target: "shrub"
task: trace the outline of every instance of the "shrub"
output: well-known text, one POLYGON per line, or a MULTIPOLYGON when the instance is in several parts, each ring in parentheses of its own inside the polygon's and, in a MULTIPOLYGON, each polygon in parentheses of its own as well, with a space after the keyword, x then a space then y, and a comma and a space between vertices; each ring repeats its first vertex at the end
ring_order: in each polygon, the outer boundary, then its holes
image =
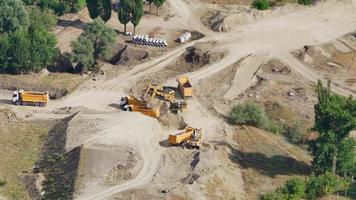
POLYGON ((279 188, 275 191, 262 196, 261 200, 298 200, 304 197, 305 191, 305 182, 299 178, 297 177, 293 177, 286 182, 285 185, 279 188))
POLYGON ((308 5, 312 4, 312 0, 298 0, 298 3, 304 5, 308 5))
POLYGON ((292 177, 294 178, 289 179, 286 183, 280 190, 286 197, 286 199, 291 200, 296 200, 300 199, 304 196, 305 192, 305 182, 299 178, 297 177, 292 177))
POLYGON ((250 125, 259 127, 263 127, 265 124, 267 120, 267 118, 264 112, 263 107, 256 103, 252 102, 247 102, 233 107, 229 115, 229 121, 234 124, 243 125, 250 125))
POLYGON ((252 7, 257 9, 260 10, 266 10, 270 8, 270 5, 268 1, 266 0, 254 0, 252 3, 252 7))
POLYGON ((337 191, 340 182, 337 177, 338 176, 333 175, 329 172, 326 173, 319 176, 311 176, 307 182, 305 190, 306 195, 306 199, 310 200, 314 200, 318 197, 322 197, 322 196, 331 194, 337 191))
POLYGON ((289 140, 290 142, 295 143, 300 143, 304 140, 305 134, 303 128, 299 122, 294 122, 291 126, 287 126, 285 130, 285 134, 289 140))

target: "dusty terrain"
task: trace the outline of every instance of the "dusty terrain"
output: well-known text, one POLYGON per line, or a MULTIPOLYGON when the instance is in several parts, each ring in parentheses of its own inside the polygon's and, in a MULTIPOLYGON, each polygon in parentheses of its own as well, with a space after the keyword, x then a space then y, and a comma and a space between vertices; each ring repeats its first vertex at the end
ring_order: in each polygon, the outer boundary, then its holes
MULTIPOLYGON (((51 144, 59 137, 61 142, 54 146, 59 149, 44 148, 46 155, 52 155, 55 149, 61 152, 52 162, 49 156, 40 156, 40 172, 48 176, 46 180, 45 195, 59 195, 51 187, 61 189, 62 183, 50 177, 72 177, 65 180, 72 188, 66 188, 67 198, 86 199, 258 199, 259 195, 275 189, 291 176, 303 176, 309 173, 310 156, 303 148, 289 143, 280 135, 276 135, 251 127, 238 127, 227 124, 225 118, 232 106, 240 102, 251 100, 259 102, 278 120, 288 124, 295 120, 301 120, 306 129, 312 126, 315 82, 320 79, 324 82, 329 79, 333 79, 332 90, 341 95, 355 95, 355 42, 351 34, 356 28, 356 0, 324 1, 312 6, 287 5, 267 11, 252 10, 246 6, 228 5, 236 1, 222 1, 216 5, 197 0, 168 0, 159 16, 151 14, 144 17, 136 32, 167 38, 170 47, 163 49, 139 46, 124 42, 126 37, 119 35, 112 63, 102 62, 103 72, 88 80, 63 98, 52 101, 44 108, 9 106, 11 91, 0 90, 1 107, 5 107, 26 120, 63 120, 58 124, 60 131, 52 130, 46 144, 51 144), (194 97, 187 100, 189 109, 168 126, 158 120, 137 113, 125 112, 118 109, 119 98, 134 91, 139 92, 151 81, 157 81, 176 88, 176 78, 182 75, 188 76, 195 90, 194 97), (203 146, 199 151, 166 146, 168 134, 178 129, 183 120, 189 126, 202 128, 204 132, 203 146), (174 43, 175 37, 183 30, 198 31, 206 36, 183 44, 174 43), (294 165, 289 169, 283 168, 287 164, 294 165), (58 174, 52 173, 47 169, 55 169, 58 174)), ((70 52, 70 42, 80 35, 84 24, 90 21, 87 11, 83 10, 78 15, 65 15, 56 31, 58 46, 62 52, 70 52)), ((122 27, 114 16, 107 24, 121 32, 122 27)))

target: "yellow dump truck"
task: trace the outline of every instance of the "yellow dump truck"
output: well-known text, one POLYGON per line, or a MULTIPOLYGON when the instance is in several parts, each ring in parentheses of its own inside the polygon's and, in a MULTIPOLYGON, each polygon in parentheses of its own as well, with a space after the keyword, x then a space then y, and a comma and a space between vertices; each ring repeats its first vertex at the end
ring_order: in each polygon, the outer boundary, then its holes
POLYGON ((145 115, 152 117, 157 118, 160 116, 160 112, 159 108, 148 108, 147 103, 147 102, 138 99, 132 96, 125 96, 121 98, 120 102, 120 106, 122 110, 127 111, 135 112, 139 112, 145 115))
POLYGON ((180 92, 181 93, 183 98, 192 97, 193 95, 193 90, 192 86, 189 81, 188 78, 189 77, 180 77, 180 79, 179 77, 177 81, 178 83, 178 88, 180 92))
POLYGON ((49 93, 47 92, 36 92, 20 90, 17 90, 13 92, 12 100, 14 104, 19 105, 31 105, 44 107, 48 102, 49 100, 49 93))
POLYGON ((203 130, 191 127, 187 127, 185 130, 178 132, 174 134, 170 134, 168 140, 168 142, 172 145, 180 145, 184 147, 188 147, 195 148, 199 149, 201 145, 202 131, 203 130))

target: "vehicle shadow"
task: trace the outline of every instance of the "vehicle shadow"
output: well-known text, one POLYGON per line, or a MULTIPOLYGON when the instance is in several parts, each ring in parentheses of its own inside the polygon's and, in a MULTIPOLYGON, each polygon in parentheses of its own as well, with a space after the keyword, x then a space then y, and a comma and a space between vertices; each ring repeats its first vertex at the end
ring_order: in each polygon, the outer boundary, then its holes
POLYGON ((159 142, 160 147, 161 146, 167 148, 171 147, 171 146, 168 141, 168 139, 166 139, 159 142))
POLYGON ((12 100, 4 99, 0 99, 0 104, 12 104, 12 100))
POLYGON ((121 108, 119 104, 114 103, 107 105, 113 108, 120 109, 121 111, 121 108))

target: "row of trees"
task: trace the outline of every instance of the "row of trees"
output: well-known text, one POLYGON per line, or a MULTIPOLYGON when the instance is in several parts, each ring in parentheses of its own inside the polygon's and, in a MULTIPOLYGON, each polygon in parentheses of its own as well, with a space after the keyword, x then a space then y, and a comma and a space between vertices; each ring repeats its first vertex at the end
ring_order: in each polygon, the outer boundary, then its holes
POLYGON ((75 13, 76 12, 80 11, 85 5, 85 0, 22 0, 25 4, 30 5, 36 5, 40 7, 42 9, 52 9, 56 15, 62 15, 66 13, 73 12, 75 13))
POLYGON ((39 71, 54 61, 55 56, 56 58, 57 51, 55 47, 56 43, 56 37, 48 31, 53 28, 56 23, 56 18, 49 9, 41 11, 40 9, 31 7, 25 8, 21 0, 1 0, 0 3, 0 73, 7 73, 16 74, 27 73, 31 71, 39 71))

